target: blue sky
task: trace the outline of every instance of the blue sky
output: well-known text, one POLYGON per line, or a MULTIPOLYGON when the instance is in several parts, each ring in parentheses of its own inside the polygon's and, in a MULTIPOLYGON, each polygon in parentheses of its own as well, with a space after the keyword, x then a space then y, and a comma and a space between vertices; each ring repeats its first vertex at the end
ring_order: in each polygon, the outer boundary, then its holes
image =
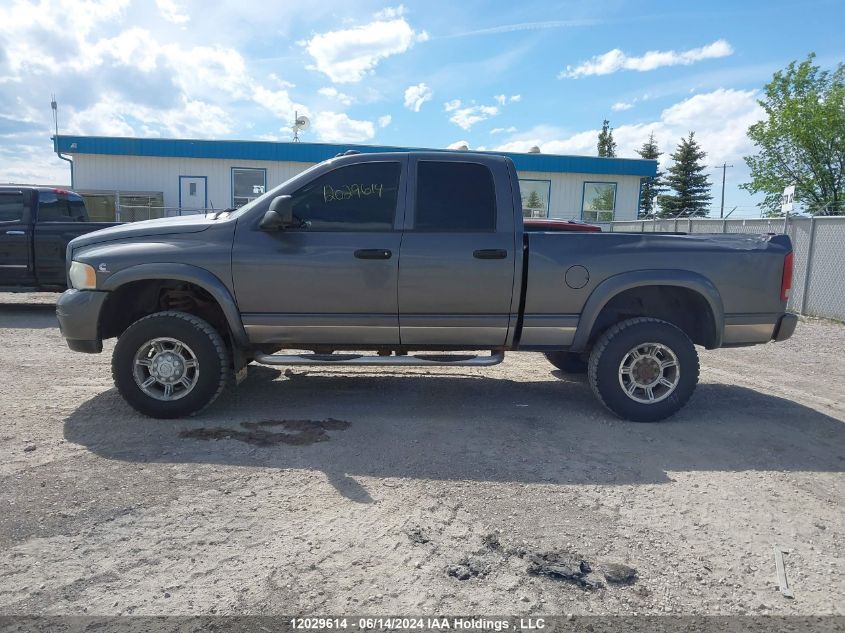
MULTIPOLYGON (((595 136, 603 118, 611 119, 621 156, 631 156, 653 130, 663 151, 670 152, 683 134, 695 130, 713 166, 726 160, 736 166, 728 171, 727 208, 739 207, 734 215, 756 215, 755 200, 735 186, 749 177, 741 157, 752 149, 744 132, 759 116, 758 93, 774 71, 814 50, 821 65, 829 67, 845 59, 841 33, 845 10, 842 0, 684 3, 674 2, 478 2, 268 2, 262 0, 210 3, 191 0, 45 0, 34 2, 0 0, 0 181, 68 183, 67 166, 51 154, 50 94, 58 96, 61 132, 100 135, 289 140, 293 112, 307 113, 314 123, 302 140, 444 147, 464 142, 472 149, 524 151, 536 144, 546 153, 595 154, 595 136)), ((718 202, 720 173, 712 171, 714 202, 718 202)))

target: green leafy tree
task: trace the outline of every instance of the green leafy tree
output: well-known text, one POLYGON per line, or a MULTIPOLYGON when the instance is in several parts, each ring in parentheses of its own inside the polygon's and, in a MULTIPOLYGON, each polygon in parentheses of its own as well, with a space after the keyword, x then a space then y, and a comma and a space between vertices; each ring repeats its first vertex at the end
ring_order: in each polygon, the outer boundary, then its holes
POLYGON ((765 112, 765 118, 747 129, 758 153, 744 158, 750 169, 751 181, 740 186, 752 193, 763 193, 765 197, 760 205, 770 215, 780 215, 780 197, 785 186, 795 185, 795 200, 806 205, 810 213, 825 215, 845 214, 845 64, 841 63, 831 72, 822 70, 813 63, 816 54, 811 53, 802 63, 791 62, 785 70, 776 72, 765 88, 765 97, 758 102, 765 112))
MULTIPOLYGON (((663 183, 664 173, 660 171, 658 166, 658 171, 654 177, 643 180, 640 193, 639 217, 643 218, 652 217, 656 214, 656 201, 657 197, 664 189, 663 183)), ((647 140, 637 152, 644 159, 658 160, 662 154, 659 150, 653 131, 647 140)))
POLYGON ((666 186, 673 193, 658 196, 662 217, 694 217, 707 215, 711 198, 710 191, 711 185, 703 161, 706 155, 701 149, 694 137, 694 132, 690 132, 687 138, 681 140, 675 152, 670 155, 674 163, 669 167, 664 180, 666 186))
POLYGON ((597 148, 598 156, 601 157, 616 157, 616 144, 613 135, 613 131, 609 124, 609 120, 605 119, 602 124, 602 128, 598 136, 597 148))

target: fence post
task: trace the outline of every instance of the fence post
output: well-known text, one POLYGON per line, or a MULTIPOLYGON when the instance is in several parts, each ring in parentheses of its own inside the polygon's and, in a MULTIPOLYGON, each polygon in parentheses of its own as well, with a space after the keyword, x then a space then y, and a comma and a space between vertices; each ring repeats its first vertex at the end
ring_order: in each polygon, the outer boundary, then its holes
POLYGON ((813 215, 810 220, 810 229, 808 241, 807 257, 807 261, 805 269, 805 277, 802 292, 802 296, 800 314, 806 314, 806 310, 808 298, 813 260, 817 219, 813 215))

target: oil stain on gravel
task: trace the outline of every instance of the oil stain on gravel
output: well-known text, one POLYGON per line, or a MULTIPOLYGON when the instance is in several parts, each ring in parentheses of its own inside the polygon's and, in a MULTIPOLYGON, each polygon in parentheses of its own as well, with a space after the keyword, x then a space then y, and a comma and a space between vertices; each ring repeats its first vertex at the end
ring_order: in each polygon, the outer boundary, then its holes
POLYGON ((328 431, 337 430, 344 430, 351 426, 349 422, 332 418, 322 420, 267 420, 256 422, 243 422, 239 424, 244 430, 221 427, 191 429, 180 432, 179 436, 183 438, 210 440, 233 439, 261 447, 266 447, 278 444, 299 445, 308 445, 318 442, 326 441, 330 439, 328 431), (282 431, 267 430, 280 426, 282 431))

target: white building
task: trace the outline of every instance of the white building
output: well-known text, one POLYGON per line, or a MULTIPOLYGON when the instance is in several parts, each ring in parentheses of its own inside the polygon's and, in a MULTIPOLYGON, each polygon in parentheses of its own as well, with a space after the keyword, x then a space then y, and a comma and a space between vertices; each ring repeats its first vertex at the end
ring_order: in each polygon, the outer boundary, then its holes
MULTIPOLYGON (((342 144, 72 136, 61 135, 54 140, 56 151, 72 157, 72 188, 84 196, 89 210, 96 219, 132 220, 239 206, 314 164, 350 149, 363 152, 412 151, 416 148, 342 144)), ((643 179, 653 177, 657 169, 656 161, 650 160, 557 155, 505 153, 514 161, 519 174, 525 216, 583 220, 589 222, 637 219, 640 188, 643 179)))

